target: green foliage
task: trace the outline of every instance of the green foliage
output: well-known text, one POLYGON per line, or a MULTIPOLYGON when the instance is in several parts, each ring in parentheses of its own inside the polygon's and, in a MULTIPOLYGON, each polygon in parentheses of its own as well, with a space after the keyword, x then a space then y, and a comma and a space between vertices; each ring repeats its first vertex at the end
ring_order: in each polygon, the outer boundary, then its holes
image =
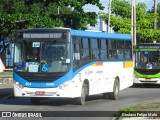
MULTIPOLYGON (((160 3, 158 3, 157 8, 157 14, 153 15, 155 16, 153 17, 157 19, 156 23, 157 21, 157 29, 160 29, 160 3)), ((154 5, 151 10, 150 10, 146 12, 150 13, 154 14, 154 5)))
POLYGON ((138 5, 136 7, 136 19, 137 21, 143 19, 145 19, 147 16, 146 11, 147 7, 145 3, 138 3, 138 5))
MULTIPOLYGON (((0 42, 5 40, 3 39, 8 37, 13 39, 14 32, 18 29, 27 28, 44 28, 63 27, 67 27, 77 29, 85 29, 87 24, 93 25, 94 27, 97 22, 97 17, 98 15, 94 12, 84 12, 83 7, 83 6, 87 4, 91 4, 96 6, 100 8, 99 9, 103 10, 105 8, 99 2, 99 0, 1 0, 0 5, 0 42), (59 7, 59 12, 58 10, 59 7)), ((7 47, 3 44, 5 49, 7 47)))
MULTIPOLYGON (((153 40, 155 40, 160 41, 160 37, 159 34, 160 34, 159 30, 153 30, 153 23, 155 19, 158 16, 151 12, 146 12, 147 10, 146 4, 144 3, 138 3, 136 6, 136 22, 137 36, 136 38, 138 42, 153 42, 153 40)), ((111 19, 111 26, 115 32, 131 34, 131 4, 129 3, 125 0, 112 0, 111 7, 111 14, 112 12, 111 19)), ((108 14, 106 13, 99 13, 101 18, 107 23, 108 23, 108 14)), ((159 9, 160 11, 160 6, 159 9)))
POLYGON ((117 15, 115 16, 120 16, 124 18, 130 18, 131 16, 131 7, 130 3, 129 3, 124 0, 112 0, 111 7, 112 5, 111 9, 111 13, 117 15))
MULTIPOLYGON (((137 36, 138 40, 142 40, 143 38, 143 42, 152 42, 156 40, 158 42, 160 42, 160 30, 146 29, 141 29, 143 30, 138 30, 137 32, 137 36)), ((137 41, 140 42, 142 41, 137 41)))

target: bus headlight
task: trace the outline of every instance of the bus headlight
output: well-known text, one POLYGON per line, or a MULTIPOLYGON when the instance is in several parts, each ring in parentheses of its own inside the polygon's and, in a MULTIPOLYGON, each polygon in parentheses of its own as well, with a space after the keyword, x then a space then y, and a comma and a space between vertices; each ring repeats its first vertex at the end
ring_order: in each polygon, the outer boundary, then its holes
POLYGON ((135 75, 133 75, 134 78, 139 78, 135 75))
POLYGON ((67 81, 63 83, 58 87, 61 89, 63 89, 68 86, 71 82, 70 80, 68 81, 67 81))
POLYGON ((22 89, 23 88, 25 87, 18 82, 14 80, 13 79, 13 83, 17 86, 22 89))

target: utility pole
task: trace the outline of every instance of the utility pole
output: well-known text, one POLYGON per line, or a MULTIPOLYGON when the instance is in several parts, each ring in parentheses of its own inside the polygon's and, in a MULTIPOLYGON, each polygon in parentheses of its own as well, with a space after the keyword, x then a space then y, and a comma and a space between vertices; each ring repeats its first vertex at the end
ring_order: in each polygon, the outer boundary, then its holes
POLYGON ((59 17, 60 13, 60 7, 58 5, 58 13, 57 13, 59 17))
POLYGON ((132 0, 132 8, 131 21, 131 30, 132 38, 134 45, 138 44, 136 42, 136 0, 132 0))
POLYGON ((111 15, 110 11, 111 5, 111 0, 109 0, 108 11, 108 25, 107 29, 108 27, 107 32, 110 33, 111 32, 110 29, 110 13, 111 15))
POLYGON ((157 0, 154 0, 154 13, 155 17, 154 24, 154 30, 158 29, 157 28, 157 16, 156 18, 157 12, 157 0))

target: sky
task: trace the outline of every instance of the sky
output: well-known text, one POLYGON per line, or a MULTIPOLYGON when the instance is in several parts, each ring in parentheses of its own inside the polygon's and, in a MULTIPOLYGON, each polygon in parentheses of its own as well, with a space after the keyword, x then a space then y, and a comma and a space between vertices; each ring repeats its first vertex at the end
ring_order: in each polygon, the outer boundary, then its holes
MULTIPOLYGON (((84 11, 89 12, 89 11, 92 12, 97 12, 97 13, 101 11, 98 9, 98 7, 91 5, 87 5, 85 6, 84 7, 84 11)), ((136 4, 140 2, 144 2, 147 6, 147 9, 151 9, 154 4, 154 0, 135 0, 136 2, 136 4)), ((108 6, 109 0, 100 0, 100 2, 101 2, 104 7, 105 5, 105 10, 104 8, 103 12, 108 12, 108 6)), ((91 28, 91 29, 96 30, 100 30, 100 20, 98 18, 97 22, 97 25, 96 26, 91 28)), ((125 0, 131 3, 132 0, 125 0)), ((158 3, 160 3, 160 0, 157 0, 158 3)))

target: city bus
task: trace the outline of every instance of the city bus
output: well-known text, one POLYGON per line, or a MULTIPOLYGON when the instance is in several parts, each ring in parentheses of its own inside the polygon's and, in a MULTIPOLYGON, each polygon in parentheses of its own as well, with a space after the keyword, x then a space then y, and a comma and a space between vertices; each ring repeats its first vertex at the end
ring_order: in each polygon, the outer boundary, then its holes
POLYGON ((118 99, 119 92, 124 89, 128 87, 133 85, 133 60, 132 53, 133 49, 132 44, 132 39, 131 35, 127 34, 120 34, 100 32, 87 31, 79 30, 75 30, 68 28, 35 28, 31 29, 27 29, 17 30, 15 34, 14 68, 13 76, 14 82, 14 97, 29 97, 32 104, 38 104, 44 98, 73 98, 77 104, 84 105, 86 101, 86 97, 92 95, 101 94, 105 98, 118 99))
POLYGON ((134 49, 135 55, 135 64, 134 73, 135 77, 134 78, 134 84, 143 84, 147 86, 147 85, 156 84, 160 84, 160 43, 139 43, 141 44, 137 44, 134 49))

